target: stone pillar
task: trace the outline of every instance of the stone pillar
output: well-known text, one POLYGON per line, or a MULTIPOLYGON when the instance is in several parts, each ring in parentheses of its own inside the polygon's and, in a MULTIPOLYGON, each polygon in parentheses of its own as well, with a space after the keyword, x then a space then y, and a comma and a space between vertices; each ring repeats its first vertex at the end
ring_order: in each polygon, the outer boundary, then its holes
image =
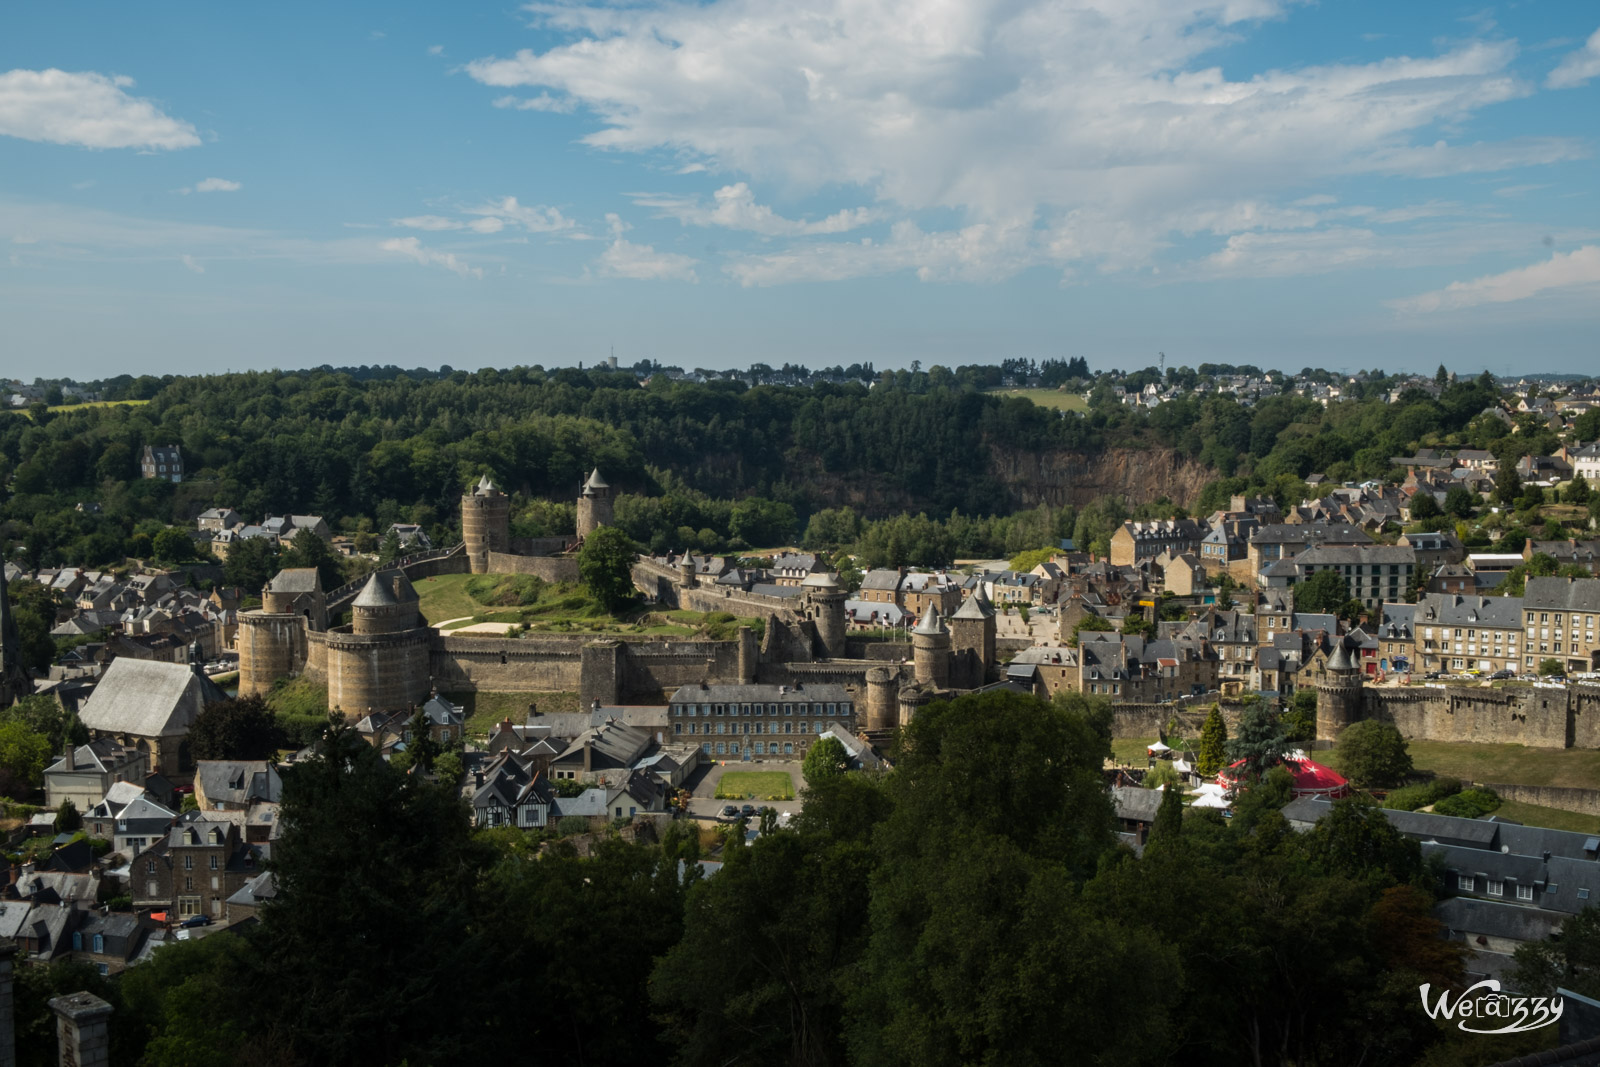
POLYGON ((57 1016, 57 1039, 60 1067, 109 1067, 109 1019, 113 1010, 110 1004, 86 992, 81 992, 51 999, 48 1003, 57 1016))
POLYGON ((10 940, 0 940, 0 1067, 16 1067, 13 960, 16 944, 10 940))

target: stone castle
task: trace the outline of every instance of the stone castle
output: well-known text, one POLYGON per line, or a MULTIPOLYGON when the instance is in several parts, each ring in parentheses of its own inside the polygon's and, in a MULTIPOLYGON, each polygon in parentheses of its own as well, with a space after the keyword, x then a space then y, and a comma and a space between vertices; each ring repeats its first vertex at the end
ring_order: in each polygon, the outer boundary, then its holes
POLYGON ((1473 685, 1374 687, 1365 685, 1363 671, 1342 640, 1328 661, 1324 680, 1317 685, 1317 740, 1332 742, 1345 727, 1364 718, 1393 723, 1407 739, 1457 742, 1508 743, 1547 748, 1600 748, 1600 688, 1589 686, 1517 686, 1496 689, 1473 685))
POLYGON ((583 483, 577 501, 577 538, 512 539, 509 498, 485 475, 461 500, 462 544, 373 573, 364 583, 326 594, 314 569, 284 569, 263 588, 261 609, 239 614, 240 694, 265 694, 277 680, 302 676, 327 687, 329 706, 350 717, 414 707, 432 692, 578 692, 584 705, 659 702, 679 686, 717 683, 793 685, 811 681, 841 684, 862 699, 867 719, 854 725, 865 732, 890 731, 935 697, 978 688, 994 681, 998 671, 995 613, 980 593, 944 620, 931 606, 905 644, 861 642, 848 636, 844 588, 826 571, 810 575, 796 597, 778 597, 702 584, 690 560, 674 568, 641 559, 634 567, 635 586, 662 605, 764 620, 762 636, 743 628, 733 640, 639 640, 583 634, 543 634, 514 638, 440 632, 422 623, 412 580, 441 573, 534 574, 555 582, 577 579, 576 549, 593 530, 613 523, 614 491, 596 468, 583 483), (349 609, 350 623, 329 625, 349 609))

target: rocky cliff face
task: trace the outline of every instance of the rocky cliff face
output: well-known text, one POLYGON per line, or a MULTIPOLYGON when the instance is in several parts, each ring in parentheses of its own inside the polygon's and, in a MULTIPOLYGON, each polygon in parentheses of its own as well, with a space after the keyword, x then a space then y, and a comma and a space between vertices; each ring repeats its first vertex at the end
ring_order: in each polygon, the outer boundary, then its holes
POLYGON ((1132 506, 1164 496, 1179 504, 1189 505, 1208 482, 1216 477, 1214 470, 1169 448, 1112 448, 1093 454, 1066 452, 1021 453, 993 450, 989 465, 992 474, 1008 486, 1021 507, 1034 507, 1042 503, 1057 507, 1066 504, 1081 506, 1104 496, 1121 496, 1132 506))
MULTIPOLYGON (((1119 496, 1132 506, 1164 496, 1181 505, 1190 505, 1207 483, 1217 477, 1216 471, 1169 448, 1112 448, 1097 453, 1063 452, 1022 452, 992 449, 987 463, 989 477, 1005 486, 1016 510, 1035 507, 1041 504, 1082 506, 1100 497, 1119 496)), ((823 506, 849 505, 871 518, 930 509, 930 503, 885 478, 861 470, 844 474, 824 472, 814 463, 809 470, 797 465, 791 477, 814 492, 823 506)))

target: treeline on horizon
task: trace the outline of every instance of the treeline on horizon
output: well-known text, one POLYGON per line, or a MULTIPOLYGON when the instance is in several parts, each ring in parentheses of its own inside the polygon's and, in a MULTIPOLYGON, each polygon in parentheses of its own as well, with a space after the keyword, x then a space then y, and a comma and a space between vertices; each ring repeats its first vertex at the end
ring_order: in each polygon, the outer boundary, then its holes
MULTIPOLYGON (((111 1060, 146 1067, 276 1064, 474 1064, 509 1058, 572 1064, 1009 1066, 1291 1063, 1307 1067, 1463 1067, 1533 1051, 1551 1035, 1478 1036, 1433 1021, 1420 1009, 1417 987, 1464 989, 1463 942, 1445 940, 1431 912, 1442 880, 1371 802, 1343 800, 1307 834, 1292 830, 1282 814, 1293 780, 1279 767, 1241 797, 1230 821, 1166 795, 1141 858, 1119 843, 1101 762, 1110 753, 1108 709, 1098 699, 987 693, 931 704, 906 727, 889 773, 814 767, 801 813, 746 846, 742 825, 724 831, 720 870, 702 876, 703 843, 689 819, 633 844, 606 830, 580 851, 561 831, 471 830, 460 793, 390 765, 345 726, 318 756, 284 771, 281 833, 269 863, 277 893, 260 907, 259 925, 168 945, 121 976, 104 979, 85 963, 19 969, 16 1018, 24 1065, 54 1063, 47 997, 86 989, 111 1001, 111 1060)), ((1594 912, 1569 921, 1565 945, 1518 955, 1520 991, 1547 995, 1555 984, 1596 995, 1594 912)), ((1282 748, 1281 732, 1263 717, 1237 740, 1245 759, 1282 748)))
MULTIPOLYGON (((364 379, 346 371, 264 372, 97 383, 149 403, 0 413, 0 521, 25 563, 94 566, 121 561, 139 532, 151 538, 161 522, 187 525, 208 506, 234 506, 250 521, 284 513, 323 514, 336 529, 382 531, 393 521, 419 522, 442 544, 458 536, 458 496, 486 471, 514 496, 515 535, 569 533, 572 501, 587 470, 598 465, 620 492, 617 521, 647 550, 737 551, 794 542, 829 552, 861 544, 872 565, 936 565, 958 557, 1008 555, 1071 536, 1090 546, 1134 510, 1110 497, 1086 508, 1024 509, 1019 488, 993 476, 993 457, 1044 452, 1091 456, 1107 448, 1168 448, 1215 471, 1217 479, 1198 500, 1170 502, 1203 514, 1232 492, 1261 492, 1295 503, 1314 469, 1336 480, 1392 474, 1390 459, 1424 442, 1454 440, 1512 450, 1545 444, 1538 432, 1512 437, 1500 420, 1476 418, 1499 394, 1489 375, 1448 384, 1437 399, 1418 389, 1387 405, 1391 381, 1375 372, 1329 407, 1295 395, 1263 397, 1248 406, 1232 395, 1188 396, 1147 411, 1117 402, 1111 375, 1073 382, 1091 394, 1087 412, 1069 415, 991 391, 1003 365, 884 371, 872 382, 747 386, 743 381, 680 382, 659 373, 646 384, 630 371, 523 368, 430 374, 426 379, 374 367, 364 379), (181 486, 138 478, 138 460, 146 444, 179 445, 188 469, 181 486)), ((1153 367, 1115 381, 1162 380, 1153 367)), ((1199 372, 1170 368, 1164 379, 1183 383, 1199 372)))

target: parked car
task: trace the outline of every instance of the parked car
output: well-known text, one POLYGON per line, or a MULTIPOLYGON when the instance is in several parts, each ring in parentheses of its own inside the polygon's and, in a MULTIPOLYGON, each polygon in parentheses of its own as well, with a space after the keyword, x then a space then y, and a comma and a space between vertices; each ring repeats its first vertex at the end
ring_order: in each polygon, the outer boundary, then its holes
POLYGON ((210 917, 203 915, 196 915, 187 918, 182 921, 180 926, 184 928, 202 927, 211 925, 212 921, 210 917))
POLYGON ((1490 676, 1491 680, 1501 680, 1515 678, 1517 672, 1507 669, 1501 669, 1493 672, 1490 676))
POLYGON ((1435 680, 1442 677, 1442 672, 1436 670, 1432 671, 1428 671, 1424 675, 1425 680, 1435 680))
POLYGON ((747 818, 756 816, 757 812, 756 808, 750 804, 746 804, 741 807, 740 814, 747 818))
POLYGON ((735 818, 738 814, 738 809, 732 804, 723 806, 721 813, 722 816, 728 818, 735 818))

